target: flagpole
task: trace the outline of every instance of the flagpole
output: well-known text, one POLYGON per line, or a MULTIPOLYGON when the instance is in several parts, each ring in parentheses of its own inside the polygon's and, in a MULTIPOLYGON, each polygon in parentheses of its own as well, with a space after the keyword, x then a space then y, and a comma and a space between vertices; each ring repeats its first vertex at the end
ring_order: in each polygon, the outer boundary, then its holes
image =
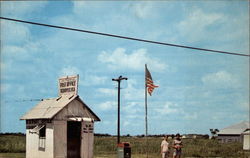
POLYGON ((146 153, 146 157, 148 158, 148 136, 147 138, 148 134, 148 130, 147 115, 147 83, 146 70, 147 66, 145 63, 145 129, 146 143, 146 151, 147 149, 146 153))
POLYGON ((145 134, 146 138, 146 151, 147 149, 146 153, 147 157, 148 158, 148 126, 147 111, 147 93, 149 93, 151 97, 152 91, 153 93, 154 88, 156 88, 159 86, 154 85, 152 77, 148 69, 147 68, 147 64, 145 64, 145 127, 146 133, 145 131, 146 135, 145 134))

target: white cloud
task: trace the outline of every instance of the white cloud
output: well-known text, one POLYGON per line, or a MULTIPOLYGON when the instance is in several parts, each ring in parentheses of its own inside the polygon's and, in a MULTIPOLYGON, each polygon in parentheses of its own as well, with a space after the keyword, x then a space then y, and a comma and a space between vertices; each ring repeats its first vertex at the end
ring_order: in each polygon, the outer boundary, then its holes
POLYGON ((126 53, 126 49, 122 48, 118 48, 111 52, 111 53, 104 51, 98 56, 98 59, 100 62, 108 64, 108 67, 112 69, 125 69, 125 68, 133 70, 143 70, 146 63, 153 69, 156 71, 164 71, 168 66, 164 63, 158 59, 156 58, 151 57, 147 54, 147 50, 145 49, 140 49, 136 50, 129 54, 130 53, 126 53))
POLYGON ((69 66, 62 68, 59 74, 61 76, 67 76, 76 75, 80 73, 80 70, 76 67, 72 66, 69 66))
POLYGON ((152 7, 153 9, 152 4, 152 2, 146 1, 147 2, 131 3, 132 8, 132 12, 136 15, 136 17, 144 19, 147 18, 153 14, 152 7))
POLYGON ((15 17, 20 17, 26 15, 32 15, 32 13, 36 12, 44 8, 48 2, 46 1, 33 1, 35 2, 27 1, 3 1, 5 2, 1 2, 2 7, 0 8, 2 9, 1 11, 2 15, 6 16, 15 17))
POLYGON ((107 101, 105 102, 104 102, 100 104, 99 105, 100 110, 105 111, 111 110, 115 110, 117 106, 117 102, 107 101))
POLYGON ((103 122, 102 120, 102 124, 106 125, 107 126, 115 125, 117 123, 114 121, 108 121, 104 120, 103 122))
POLYGON ((42 48, 39 43, 29 42, 30 43, 25 43, 25 44, 21 46, 15 45, 3 45, 2 50, 2 54, 4 58, 8 58, 8 62, 15 59, 16 60, 27 60, 31 58, 32 56, 33 55, 37 53, 42 50, 42 48))
POLYGON ((105 88, 98 88, 97 90, 98 92, 103 94, 107 96, 115 96, 117 94, 117 90, 113 89, 105 88))
POLYGON ((102 76, 93 75, 89 74, 85 74, 83 77, 83 81, 79 82, 82 84, 80 85, 88 86, 97 85, 101 85, 105 84, 105 83, 108 79, 108 77, 102 76))
POLYGON ((23 24, 7 21, 1 20, 0 25, 1 23, 1 39, 4 43, 19 44, 25 42, 27 42, 30 38, 30 32, 28 26, 23 24))
POLYGON ((241 104, 240 102, 240 107, 241 105, 242 109, 249 110, 250 104, 249 106, 249 102, 242 102, 241 104))
POLYGON ((84 8, 85 6, 86 8, 86 1, 73 1, 73 11, 75 14, 79 14, 83 12, 84 8))
POLYGON ((123 108, 124 112, 125 112, 129 115, 134 115, 139 113, 143 107, 142 103, 140 102, 128 102, 127 104, 126 102, 123 108))
POLYGON ((249 16, 243 15, 240 16, 231 18, 228 17, 224 19, 227 21, 225 28, 231 31, 230 33, 224 34, 226 35, 222 38, 225 40, 226 39, 244 39, 249 45, 249 16), (230 21, 231 23, 227 22, 230 21), (239 29, 240 28, 242 29, 239 29))
POLYGON ((132 124, 132 122, 128 121, 124 121, 123 124, 124 127, 126 127, 132 124))
POLYGON ((35 69, 35 66, 30 66, 29 67, 28 62, 32 62, 35 60, 40 60, 37 58, 33 59, 33 57, 38 57, 36 56, 39 51, 42 50, 39 44, 31 42, 20 45, 11 45, 3 44, 1 50, 1 79, 15 79, 17 74, 28 72, 33 73, 39 72, 35 69), (25 70, 25 71, 22 70, 26 69, 25 70))
POLYGON ((11 84, 1 84, 1 93, 6 93, 11 90, 12 87, 11 84))
MULTIPOLYGON (((106 3, 105 1, 104 3, 100 1, 89 1, 81 0, 79 1, 71 1, 73 2, 73 6, 72 10, 74 14, 79 16, 79 18, 80 18, 84 17, 81 15, 88 13, 88 11, 95 12, 95 10, 102 11, 102 8, 105 7, 106 3)), ((107 14, 107 12, 104 13, 107 14)))
POLYGON ((6 56, 7 56, 11 58, 20 58, 18 57, 22 58, 27 56, 28 54, 27 55, 27 50, 23 47, 18 46, 14 45, 5 45, 2 47, 2 51, 5 57, 6 56))
POLYGON ((239 86, 239 82, 235 76, 230 73, 226 71, 219 71, 215 73, 211 73, 206 75, 202 77, 202 82, 203 82, 205 86, 207 86, 211 88, 234 88, 239 86))
MULTIPOLYGON (((10 64, 9 62, 8 64, 6 63, 2 61, 1 60, 0 65, 1 72, 4 72, 2 71, 8 67, 8 65, 9 63, 10 64)), ((1 74, 1 79, 3 79, 2 76, 1 74)))
POLYGON ((177 25, 177 27, 179 31, 181 36, 186 37, 188 41, 195 42, 202 40, 207 39, 209 34, 207 28, 207 27, 217 23, 225 17, 221 14, 217 13, 206 13, 201 10, 196 8, 195 10, 191 11, 191 13, 182 21, 177 25))
POLYGON ((137 81, 132 79, 129 79, 127 82, 127 86, 124 90, 124 98, 127 100, 134 100, 135 98, 138 99, 143 99, 144 97, 144 89, 140 89, 140 88, 134 86, 138 85, 137 81))
POLYGON ((188 120, 194 120, 198 118, 198 114, 196 112, 192 113, 190 111, 186 113, 185 112, 184 118, 188 120))
POLYGON ((183 110, 178 107, 179 106, 175 103, 171 102, 167 102, 161 107, 157 107, 155 110, 156 112, 162 115, 166 114, 170 114, 183 112, 183 110))

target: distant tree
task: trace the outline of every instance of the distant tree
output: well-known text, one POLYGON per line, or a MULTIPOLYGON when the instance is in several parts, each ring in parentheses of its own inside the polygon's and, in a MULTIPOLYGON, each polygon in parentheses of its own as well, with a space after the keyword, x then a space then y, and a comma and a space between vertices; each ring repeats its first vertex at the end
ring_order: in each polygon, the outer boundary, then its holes
POLYGON ((217 129, 210 129, 211 135, 212 135, 212 139, 214 139, 216 134, 220 131, 217 129))
POLYGON ((112 135, 105 133, 107 134, 98 133, 94 133, 94 136, 104 137, 108 137, 112 135))
POLYGON ((137 135, 135 136, 140 138, 146 136, 143 134, 139 135, 137 135))
POLYGON ((207 134, 202 136, 204 139, 209 139, 209 135, 207 134))

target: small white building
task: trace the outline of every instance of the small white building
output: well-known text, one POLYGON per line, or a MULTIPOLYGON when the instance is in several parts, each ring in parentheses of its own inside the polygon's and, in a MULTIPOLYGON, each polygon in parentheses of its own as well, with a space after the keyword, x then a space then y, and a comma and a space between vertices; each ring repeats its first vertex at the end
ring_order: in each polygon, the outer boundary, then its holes
POLYGON ((70 87, 70 90, 63 90, 59 97, 50 99, 45 99, 40 102, 23 116, 22 115, 21 120, 26 120, 26 158, 93 158, 94 129, 94 121, 100 121, 99 117, 84 103, 76 93, 67 93, 74 88, 70 87))
POLYGON ((239 123, 238 123, 225 128, 221 130, 217 133, 218 135, 217 139, 221 142, 223 143, 234 142, 243 142, 243 137, 242 133, 247 129, 250 128, 250 123, 248 121, 244 121, 239 123))
POLYGON ((246 130, 242 133, 243 137, 243 150, 250 150, 250 128, 246 130))

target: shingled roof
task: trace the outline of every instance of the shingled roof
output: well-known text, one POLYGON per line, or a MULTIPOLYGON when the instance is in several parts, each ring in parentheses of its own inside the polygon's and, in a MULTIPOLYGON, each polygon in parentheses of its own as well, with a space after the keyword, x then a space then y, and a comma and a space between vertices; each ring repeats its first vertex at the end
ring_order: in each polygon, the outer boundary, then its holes
POLYGON ((100 121, 100 119, 86 104, 82 101, 78 95, 63 95, 63 96, 55 98, 47 99, 45 99, 40 102, 34 107, 19 119, 23 120, 34 119, 51 119, 65 107, 74 100, 76 99, 82 103, 94 117, 93 119, 96 121, 100 121))
POLYGON ((223 129, 218 132, 218 135, 239 135, 245 131, 246 129, 250 128, 250 123, 248 121, 245 121, 238 123, 230 126, 223 129))

